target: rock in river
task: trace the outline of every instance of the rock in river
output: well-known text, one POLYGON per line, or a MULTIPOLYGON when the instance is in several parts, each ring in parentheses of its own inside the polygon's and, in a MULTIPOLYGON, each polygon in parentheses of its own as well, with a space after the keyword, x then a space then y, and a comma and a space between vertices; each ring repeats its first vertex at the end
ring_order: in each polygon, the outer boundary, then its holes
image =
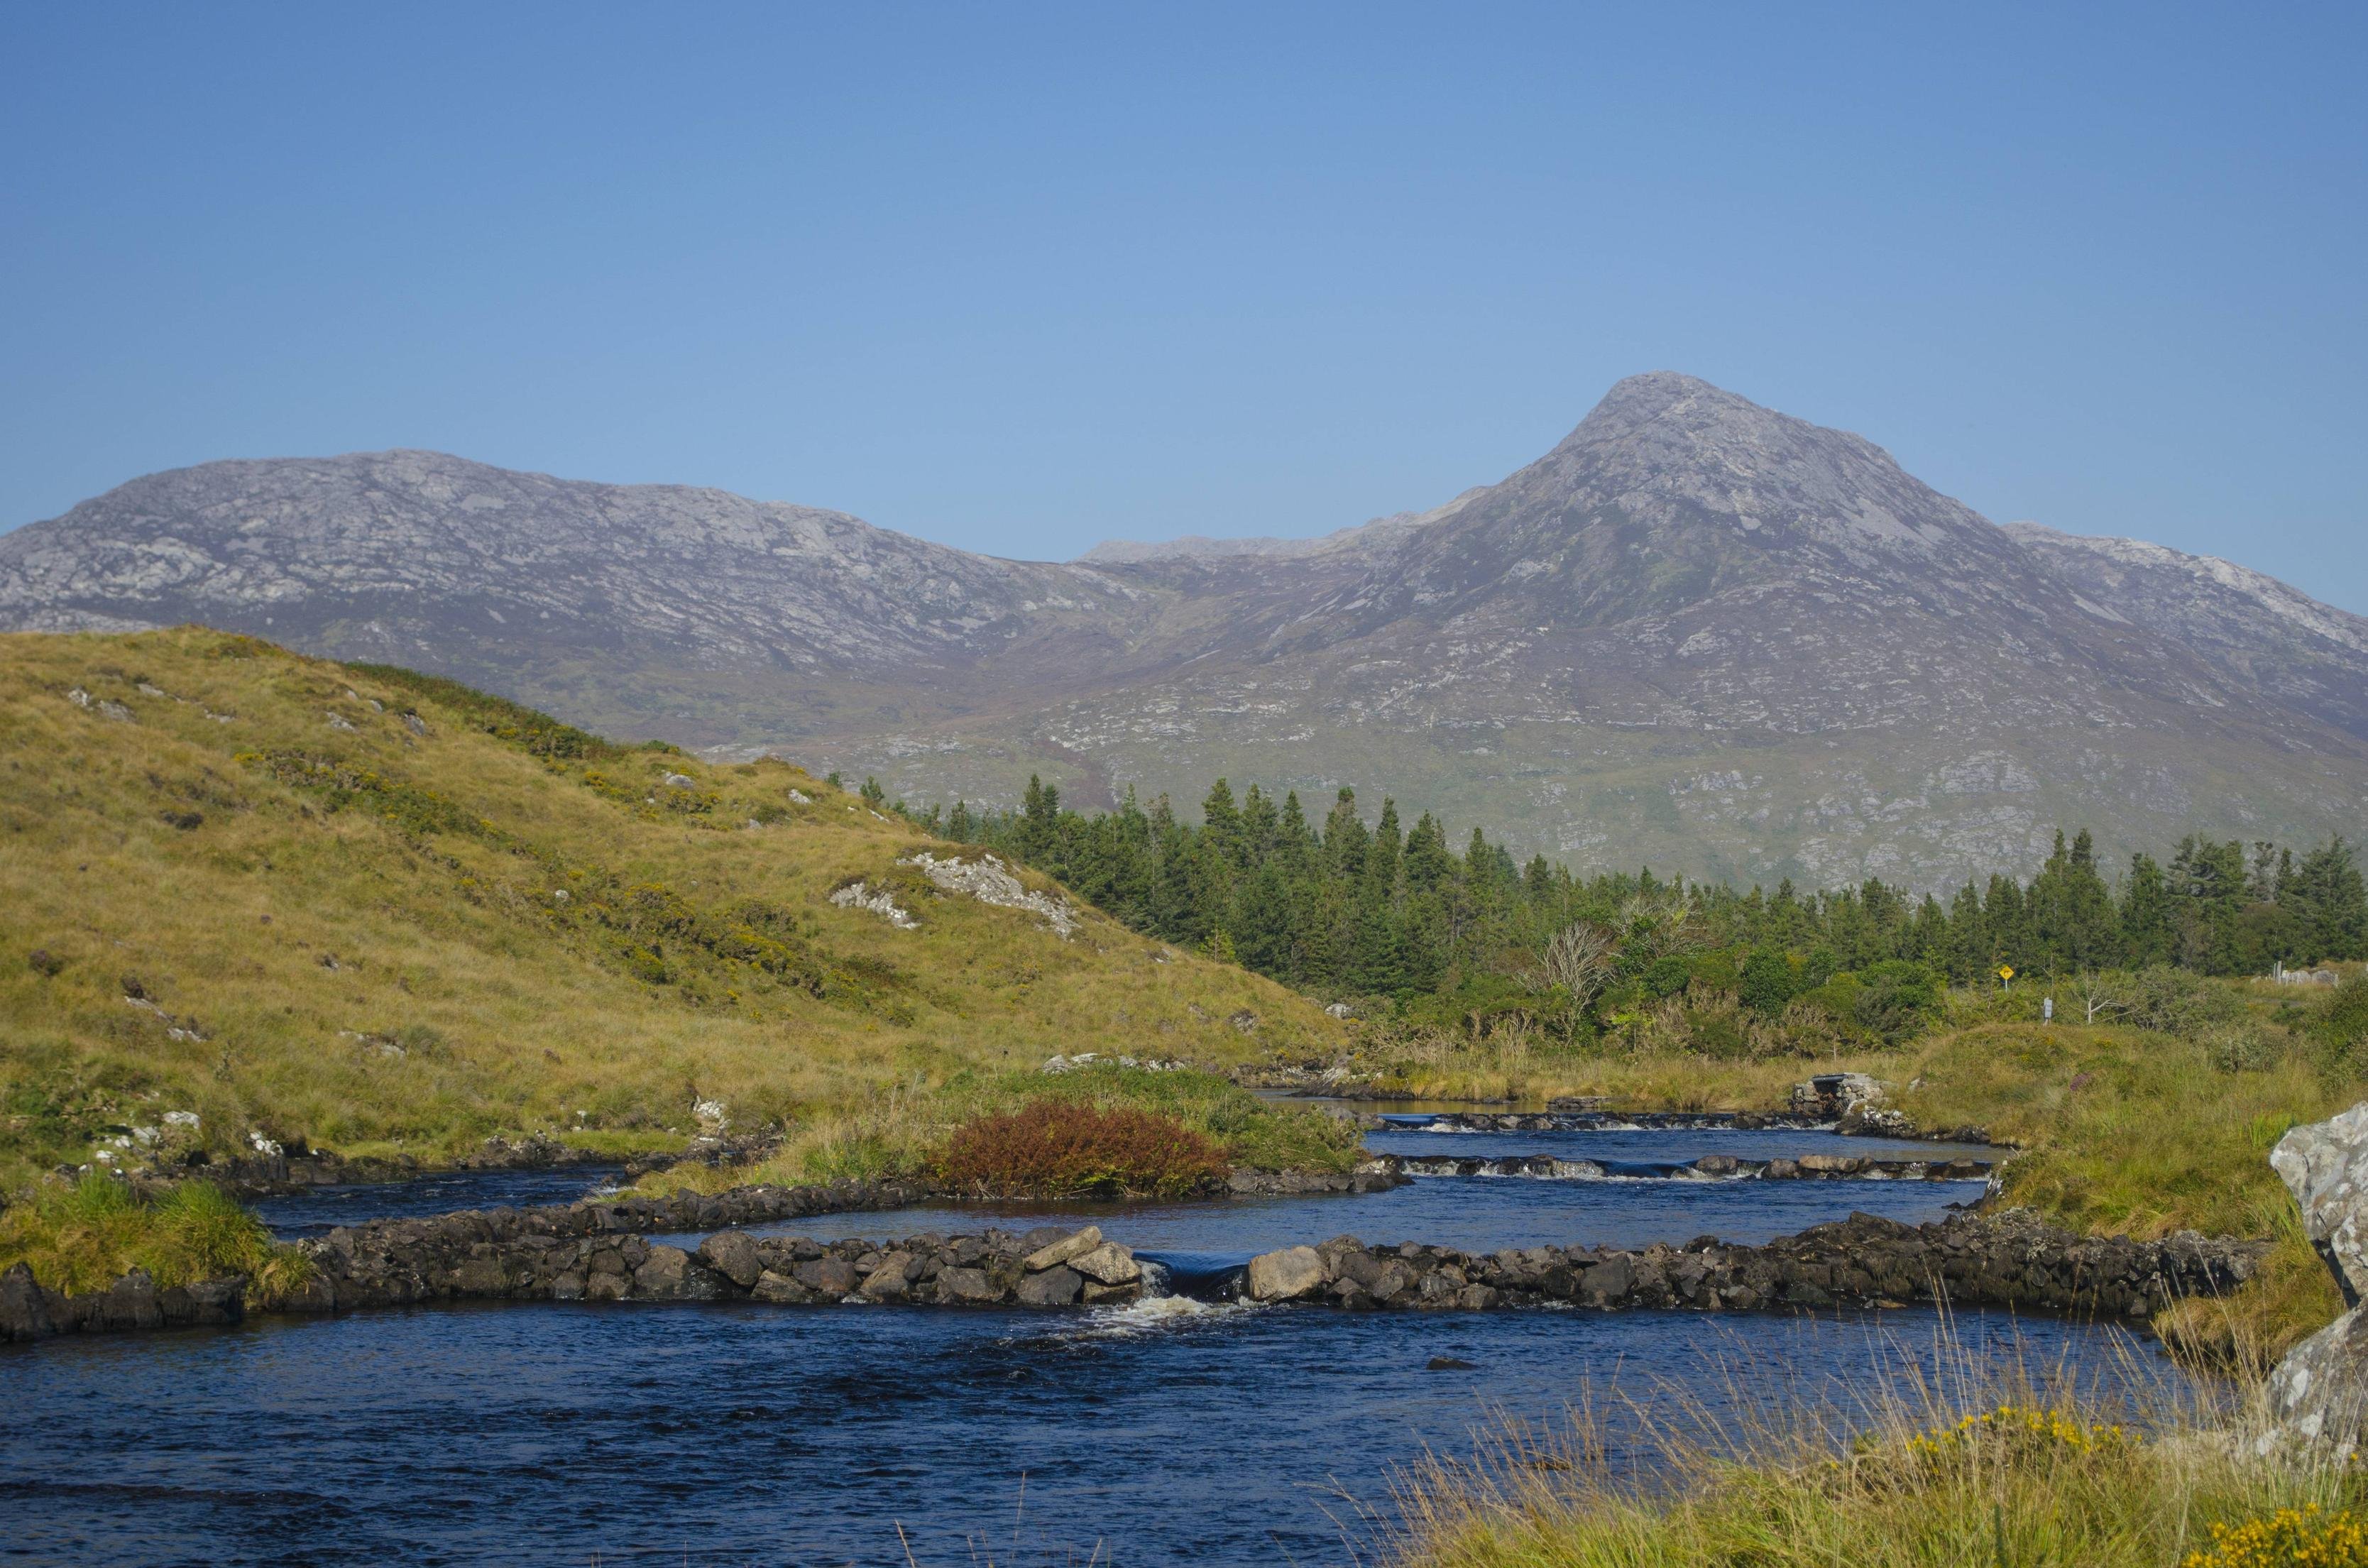
POLYGON ((1313 1247, 1300 1245, 1253 1256, 1247 1270, 1247 1293, 1254 1301, 1273 1301, 1293 1300, 1312 1295, 1325 1284, 1324 1262, 1313 1247))

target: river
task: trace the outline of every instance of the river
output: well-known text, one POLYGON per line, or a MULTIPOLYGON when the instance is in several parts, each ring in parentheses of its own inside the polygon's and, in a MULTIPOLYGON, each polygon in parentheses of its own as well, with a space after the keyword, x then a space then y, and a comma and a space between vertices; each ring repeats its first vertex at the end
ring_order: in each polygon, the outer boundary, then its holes
MULTIPOLYGON (((1937 1362, 2015 1362, 2088 1376, 2171 1377, 2157 1355, 2116 1329, 1917 1308, 1817 1318, 1577 1311, 1359 1315, 1174 1297, 1078 1314, 879 1309, 804 1311, 750 1304, 472 1305, 249 1324, 233 1329, 62 1340, 0 1352, 10 1412, 0 1445, 0 1557, 23 1561, 221 1563, 725 1562, 943 1564, 1372 1562, 1395 1471, 1431 1451, 1454 1455, 1506 1417, 1554 1424, 1579 1403, 1811 1406, 1866 1398, 1937 1362)), ((793 1228, 815 1235, 952 1232, 1052 1213, 1092 1220, 1184 1278, 1210 1278, 1249 1252, 1345 1233, 1486 1248, 1538 1242, 1754 1241, 1861 1210, 1923 1220, 1978 1193, 1979 1183, 1440 1177, 1380 1194, 1139 1206, 970 1205, 815 1219, 793 1228)), ((1439 1134, 1402 1128, 1372 1134, 1377 1150, 1562 1153, 1653 1165, 1714 1152, 1754 1157, 1816 1151, 1927 1156, 1813 1131, 1439 1134)), ((409 1187, 275 1199, 273 1221, 291 1233, 417 1204, 409 1187)), ((450 1178, 440 1197, 466 1204, 552 1194, 524 1172, 450 1178)), ((1616 1440, 1612 1463, 1648 1463, 1645 1448, 1616 1440)))

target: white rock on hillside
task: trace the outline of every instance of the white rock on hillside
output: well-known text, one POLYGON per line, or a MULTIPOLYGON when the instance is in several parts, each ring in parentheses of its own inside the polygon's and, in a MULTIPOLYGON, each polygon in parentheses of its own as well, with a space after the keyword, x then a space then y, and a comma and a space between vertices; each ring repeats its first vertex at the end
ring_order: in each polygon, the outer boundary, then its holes
POLYGON ((896 903, 888 889, 871 889, 868 883, 860 881, 834 891, 829 896, 829 903, 843 908, 861 908, 879 915, 899 929, 915 929, 920 925, 916 917, 896 903))
POLYGON ((1023 910, 1036 915, 1064 940, 1070 938, 1076 929, 1076 911, 1065 899, 1028 891, 996 856, 982 854, 975 862, 958 857, 940 859, 925 850, 907 857, 900 863, 917 867, 940 889, 967 895, 987 904, 1023 910))

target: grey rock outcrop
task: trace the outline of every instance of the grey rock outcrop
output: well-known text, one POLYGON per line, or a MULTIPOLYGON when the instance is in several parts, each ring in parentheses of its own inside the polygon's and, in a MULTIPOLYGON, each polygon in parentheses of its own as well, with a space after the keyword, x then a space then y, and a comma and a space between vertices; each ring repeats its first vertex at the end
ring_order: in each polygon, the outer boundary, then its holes
POLYGON ((2321 1123, 2295 1128, 2283 1136, 2270 1160, 2301 1208, 2306 1235, 2327 1264, 2349 1306, 2344 1315, 2293 1349, 2271 1374, 2266 1392, 2270 1425, 2260 1440, 2264 1450, 2286 1442, 2330 1445, 2346 1454, 2357 1448, 2368 1426, 2368 1310, 2361 1304, 2368 1278, 2368 1101, 2321 1123))

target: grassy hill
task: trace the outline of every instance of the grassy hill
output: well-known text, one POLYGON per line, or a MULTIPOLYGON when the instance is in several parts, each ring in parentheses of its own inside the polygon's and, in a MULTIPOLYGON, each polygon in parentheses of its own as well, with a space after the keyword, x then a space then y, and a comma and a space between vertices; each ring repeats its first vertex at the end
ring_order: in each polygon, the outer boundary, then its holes
MULTIPOLYGON (((831 1115, 985 1071, 1030 1069, 1054 1052, 1120 1051, 1220 1067, 1257 1057, 1330 1055, 1340 1031, 1312 1002, 1240 970, 1163 948, 1085 908, 1065 939, 1040 915, 939 888, 907 856, 964 854, 780 761, 712 767, 664 745, 617 745, 457 685, 408 672, 304 658, 249 638, 189 628, 131 636, 0 636, 0 1185, 9 1186, 137 1126, 229 1152, 259 1136, 356 1153, 449 1156, 492 1135, 550 1131, 582 1145, 660 1146, 691 1135, 700 1101, 719 1103, 734 1131, 831 1115), (829 895, 859 880, 912 917, 911 928, 829 895), (194 1135, 165 1121, 176 1110, 198 1115, 194 1135)), ((1023 871, 1028 889, 1059 897, 1057 886, 1023 871)))

